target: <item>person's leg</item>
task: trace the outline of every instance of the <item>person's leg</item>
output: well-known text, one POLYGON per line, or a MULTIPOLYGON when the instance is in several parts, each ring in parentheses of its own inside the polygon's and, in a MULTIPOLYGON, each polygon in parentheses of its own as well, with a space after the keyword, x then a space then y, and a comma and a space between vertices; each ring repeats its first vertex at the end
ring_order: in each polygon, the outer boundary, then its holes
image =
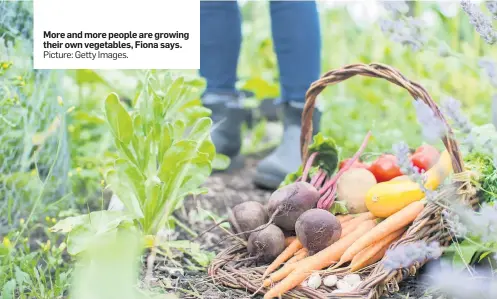
MULTIPOLYGON (((259 163, 254 181, 259 186, 270 188, 276 188, 288 173, 296 171, 301 164, 300 149, 301 115, 303 106, 305 102, 305 94, 312 83, 319 79, 321 70, 321 39, 319 19, 316 1, 270 1, 271 22, 275 51, 277 55, 280 75, 281 95, 281 102, 283 107, 284 121, 284 131, 281 144, 267 157, 259 163)), ((320 113, 315 109, 314 116, 314 125, 315 133, 319 129, 320 113)))
POLYGON ((277 56, 280 75, 281 93, 281 100, 284 102, 294 102, 303 103, 305 100, 305 94, 311 84, 319 78, 321 70, 321 36, 318 11, 316 1, 271 1, 270 6, 272 31, 275 51, 277 56))
POLYGON ((237 67, 241 44, 241 16, 237 1, 200 1, 200 21, 201 35, 200 48, 201 52, 200 67, 200 75, 206 79, 207 87, 202 99, 203 105, 212 110, 212 118, 216 128, 212 133, 212 138, 218 152, 232 157, 237 155, 241 145, 240 134, 241 124, 244 119, 245 112, 238 105, 238 96, 235 86, 237 78, 237 67))

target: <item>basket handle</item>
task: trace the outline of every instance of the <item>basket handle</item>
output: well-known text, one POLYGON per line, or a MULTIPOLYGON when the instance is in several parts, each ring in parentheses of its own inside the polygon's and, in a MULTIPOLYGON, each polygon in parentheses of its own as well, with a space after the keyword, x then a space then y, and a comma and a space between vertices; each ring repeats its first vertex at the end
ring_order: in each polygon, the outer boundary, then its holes
POLYGON ((449 154, 451 155, 454 173, 460 173, 464 170, 463 160, 452 130, 437 105, 432 99, 426 90, 420 85, 407 79, 398 70, 386 65, 374 63, 370 64, 352 64, 327 72, 319 79, 312 83, 306 94, 306 100, 302 115, 302 127, 300 141, 302 161, 304 166, 308 158, 308 147, 311 141, 313 129, 312 120, 313 112, 315 107, 316 97, 328 86, 336 84, 355 76, 360 75, 370 77, 382 78, 407 90, 415 100, 421 100, 427 104, 434 112, 435 116, 441 119, 446 128, 446 135, 441 138, 449 154))

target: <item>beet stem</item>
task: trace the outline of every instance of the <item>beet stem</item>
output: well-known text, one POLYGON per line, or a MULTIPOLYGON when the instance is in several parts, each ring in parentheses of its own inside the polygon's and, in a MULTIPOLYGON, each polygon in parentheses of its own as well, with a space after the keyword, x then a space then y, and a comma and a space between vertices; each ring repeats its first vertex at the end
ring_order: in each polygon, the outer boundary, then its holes
POLYGON ((335 201, 336 199, 337 187, 336 183, 333 188, 332 192, 329 197, 329 203, 327 205, 327 209, 329 210, 335 201))
POLYGON ((320 170, 320 172, 321 176, 317 179, 315 185, 314 185, 318 191, 321 187, 323 183, 327 177, 327 175, 325 171, 324 170, 320 170))
POLYGON ((271 216, 268 222, 260 227, 257 228, 252 230, 241 232, 228 236, 217 244, 221 244, 223 241, 233 237, 236 237, 243 234, 249 234, 251 233, 260 231, 266 228, 273 223, 274 219, 279 212, 281 211, 280 207, 278 207, 271 216))
POLYGON ((320 198, 317 205, 317 208, 324 209, 324 207, 323 203, 332 191, 331 189, 328 189, 320 198))
POLYGON ((319 153, 315 152, 311 154, 304 167, 302 177, 302 181, 306 182, 307 181, 307 177, 310 171, 310 167, 311 168, 314 161, 314 160, 318 154, 319 153))
POLYGON ((228 219, 232 219, 232 222, 234 223, 230 223, 234 226, 234 233, 240 233, 242 231, 241 228, 238 223, 236 217, 235 217, 231 208, 228 208, 227 212, 228 214, 228 219))
POLYGON ((319 172, 313 176, 310 182, 311 185, 315 186, 316 183, 318 178, 319 178, 321 173, 319 172))
POLYGON ((226 220, 224 220, 214 224, 214 225, 209 228, 205 230, 196 237, 192 240, 194 241, 197 240, 201 237, 206 233, 217 227, 222 224, 228 222, 227 218, 226 220))
POLYGON ((334 202, 336 197, 337 185, 336 183, 335 185, 333 185, 332 189, 330 189, 331 191, 326 197, 322 198, 322 202, 320 203, 319 203, 322 209, 329 210, 334 202))
POLYGON ((342 169, 341 168, 337 174, 336 174, 319 190, 320 194, 324 194, 329 188, 333 186, 344 172, 350 169, 354 162, 358 161, 357 160, 365 149, 369 140, 371 136, 371 131, 369 131, 365 137, 359 149, 358 150, 351 159, 347 162, 342 169))

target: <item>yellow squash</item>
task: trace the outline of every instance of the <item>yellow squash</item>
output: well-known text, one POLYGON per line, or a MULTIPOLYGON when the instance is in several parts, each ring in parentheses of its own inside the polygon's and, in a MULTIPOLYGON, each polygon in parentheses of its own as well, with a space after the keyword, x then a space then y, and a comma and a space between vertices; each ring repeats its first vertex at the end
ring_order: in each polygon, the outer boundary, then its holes
MULTIPOLYGON (((393 180, 376 184, 367 192, 365 202, 366 206, 371 213, 377 217, 382 218, 386 218, 400 210, 411 203, 423 199, 425 196, 419 185, 411 180, 400 179, 398 180, 393 180)), ((436 164, 425 173, 426 178, 424 187, 429 190, 434 190, 439 186, 452 171, 452 161, 449 154, 446 150, 442 152, 440 157, 436 164)))

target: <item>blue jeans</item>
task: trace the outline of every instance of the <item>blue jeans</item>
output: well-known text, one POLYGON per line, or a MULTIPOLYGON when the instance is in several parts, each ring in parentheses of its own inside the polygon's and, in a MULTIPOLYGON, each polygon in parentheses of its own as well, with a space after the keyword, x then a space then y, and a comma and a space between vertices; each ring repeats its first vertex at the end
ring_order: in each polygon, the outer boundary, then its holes
MULTIPOLYGON (((274 46, 278 61, 279 68, 282 102, 305 102, 305 93, 312 83, 320 77, 321 43, 319 20, 316 1, 270 1, 271 26, 274 46)), ((200 8, 201 17, 200 21, 201 37, 200 75, 206 79, 207 83, 206 93, 231 94, 236 94, 235 84, 237 80, 237 67, 242 37, 241 30, 241 16, 237 1, 201 1, 200 8)))

